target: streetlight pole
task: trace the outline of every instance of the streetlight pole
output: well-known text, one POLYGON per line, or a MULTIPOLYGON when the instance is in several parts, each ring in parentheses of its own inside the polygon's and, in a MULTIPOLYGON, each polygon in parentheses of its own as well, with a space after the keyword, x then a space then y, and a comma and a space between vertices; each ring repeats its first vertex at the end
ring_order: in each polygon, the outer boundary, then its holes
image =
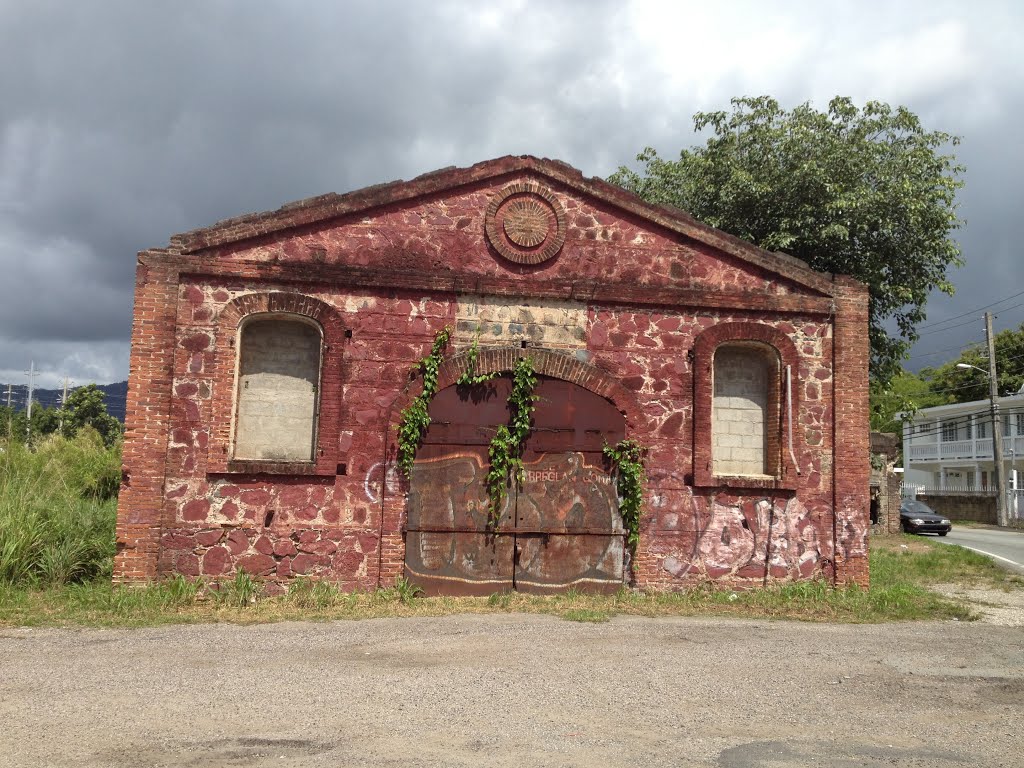
POLYGON ((957 363, 956 368, 978 370, 989 377, 989 394, 992 425, 993 456, 994 462, 994 478, 997 492, 996 505, 998 526, 1004 527, 1008 526, 1006 475, 1003 464, 1003 449, 1001 419, 999 414, 997 380, 991 315, 987 312, 985 316, 989 361, 989 368, 987 372, 983 369, 976 366, 964 363, 957 363))

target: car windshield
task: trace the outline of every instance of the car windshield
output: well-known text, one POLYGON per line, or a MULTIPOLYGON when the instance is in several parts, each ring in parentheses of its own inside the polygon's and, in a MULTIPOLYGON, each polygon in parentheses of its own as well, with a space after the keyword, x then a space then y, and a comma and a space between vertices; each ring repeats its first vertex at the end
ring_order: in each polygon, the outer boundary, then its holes
POLYGON ((936 514, 932 509, 922 502, 914 500, 910 501, 905 501, 902 505, 903 511, 915 514, 936 514))

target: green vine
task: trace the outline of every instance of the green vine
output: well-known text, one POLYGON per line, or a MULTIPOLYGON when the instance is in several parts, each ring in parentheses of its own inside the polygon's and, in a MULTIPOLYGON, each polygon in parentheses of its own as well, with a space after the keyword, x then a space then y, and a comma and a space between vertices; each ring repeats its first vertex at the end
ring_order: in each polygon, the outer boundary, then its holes
POLYGON ((534 393, 538 380, 530 357, 519 358, 512 372, 513 385, 508 400, 510 415, 509 425, 499 425, 489 447, 489 470, 485 480, 490 502, 490 524, 496 526, 500 517, 502 505, 508 494, 508 488, 511 482, 521 483, 523 479, 523 468, 522 455, 523 445, 531 430, 531 419, 538 396, 534 393))
POLYGON ((443 352, 448 343, 451 333, 451 328, 446 326, 436 334, 430 354, 422 359, 413 369, 413 373, 422 373, 423 381, 423 390, 401 414, 397 438, 398 446, 397 463, 406 476, 410 476, 416 453, 430 424, 429 405, 437 391, 438 381, 438 371, 443 358, 443 352))
POLYGON ((633 552, 639 541, 639 524, 642 501, 642 489, 645 478, 645 472, 642 461, 645 451, 634 439, 624 439, 614 446, 605 443, 603 453, 613 466, 617 480, 617 492, 620 499, 620 511, 625 526, 628 532, 628 543, 633 552))
POLYGON ((476 374, 476 364, 479 354, 479 343, 478 338, 474 338, 472 344, 467 352, 467 364, 466 369, 460 376, 456 382, 457 385, 463 387, 470 387, 479 385, 488 381, 500 374, 496 371, 483 374, 476 374))

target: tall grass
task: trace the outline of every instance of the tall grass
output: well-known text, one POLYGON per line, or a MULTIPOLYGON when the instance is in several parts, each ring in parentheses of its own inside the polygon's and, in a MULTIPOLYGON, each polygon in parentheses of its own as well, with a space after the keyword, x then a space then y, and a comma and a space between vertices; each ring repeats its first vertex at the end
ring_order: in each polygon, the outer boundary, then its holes
POLYGON ((116 495, 120 478, 120 448, 105 448, 101 437, 92 429, 83 429, 75 438, 47 437, 32 446, 9 440, 0 442, 0 585, 48 587, 87 581, 93 578, 110 576, 114 551, 114 531, 116 515, 116 495))

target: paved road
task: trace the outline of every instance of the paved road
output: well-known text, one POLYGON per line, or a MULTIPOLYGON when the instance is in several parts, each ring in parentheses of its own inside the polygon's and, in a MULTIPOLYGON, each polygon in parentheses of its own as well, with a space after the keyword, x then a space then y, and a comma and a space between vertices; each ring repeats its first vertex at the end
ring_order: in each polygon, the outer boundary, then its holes
POLYGON ((619 617, 606 624, 579 624, 544 616, 498 615, 242 626, 202 625, 130 630, 0 629, 0 765, 111 768, 255 766, 284 768, 346 766, 537 768, 548 766, 775 768, 816 765, 850 768, 1020 767, 1024 748, 1019 709, 1024 696, 1024 647, 1021 628, 962 622, 846 626, 717 619, 647 619, 619 617))
POLYGON ((998 563, 1020 573, 1024 573, 1024 532, 1012 530, 1003 530, 959 527, 954 525, 953 530, 945 537, 936 539, 943 543, 956 544, 990 556, 998 563))

